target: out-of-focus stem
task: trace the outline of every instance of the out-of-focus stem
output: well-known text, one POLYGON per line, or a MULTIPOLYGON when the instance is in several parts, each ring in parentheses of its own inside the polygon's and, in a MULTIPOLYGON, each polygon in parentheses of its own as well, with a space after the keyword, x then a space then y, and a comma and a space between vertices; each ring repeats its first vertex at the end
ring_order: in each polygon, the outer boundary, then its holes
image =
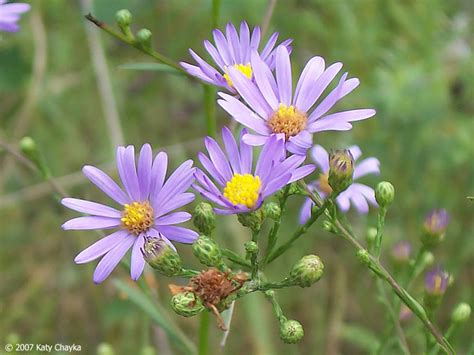
POLYGON ((387 211, 386 207, 380 207, 379 210, 377 224, 377 232, 375 240, 375 248, 374 246, 375 251, 375 255, 377 259, 380 257, 382 239, 384 226, 385 222, 385 218, 387 211))
POLYGON ((215 101, 216 89, 212 86, 203 84, 204 96, 205 119, 206 127, 206 131, 208 136, 215 137, 216 135, 216 130, 217 126, 215 101))
POLYGON ((201 355, 205 355, 209 354, 209 343, 208 334, 209 330, 210 320, 209 312, 202 312, 200 318, 199 331, 198 354, 201 355))

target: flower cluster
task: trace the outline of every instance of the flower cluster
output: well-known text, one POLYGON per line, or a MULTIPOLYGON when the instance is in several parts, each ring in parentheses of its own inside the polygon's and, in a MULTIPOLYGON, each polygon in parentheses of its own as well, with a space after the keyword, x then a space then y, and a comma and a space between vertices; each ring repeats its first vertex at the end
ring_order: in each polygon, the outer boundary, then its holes
MULTIPOLYGON (((360 84, 357 78, 348 79, 344 72, 335 87, 324 97, 324 93, 342 69, 341 62, 326 66, 324 59, 320 57, 311 58, 304 68, 293 91, 290 38, 277 45, 278 33, 273 33, 261 50, 261 32, 257 26, 251 31, 244 21, 239 31, 231 24, 227 25, 225 34, 217 29, 213 31, 214 44, 206 40, 204 46, 215 64, 208 63, 190 49, 197 66, 182 62, 182 66, 189 74, 209 83, 225 89, 228 93, 220 92, 217 102, 237 122, 246 127, 236 134, 225 126, 222 131, 222 145, 209 136, 203 139, 207 154, 200 152, 198 158, 202 168, 192 168, 193 161, 186 161, 166 179, 167 155, 160 151, 154 159, 150 144, 143 145, 136 164, 134 146, 117 148, 117 167, 123 189, 102 171, 89 165, 83 168, 84 175, 121 206, 117 209, 93 202, 70 198, 62 199, 63 206, 89 215, 64 222, 63 229, 119 229, 83 251, 74 259, 78 264, 101 258, 94 273, 94 282, 103 282, 131 247, 131 276, 135 281, 141 275, 146 261, 154 265, 166 265, 159 260, 161 255, 170 255, 169 247, 176 251, 172 242, 193 243, 199 234, 178 224, 188 221, 192 215, 183 211, 174 211, 194 201, 194 193, 187 191, 191 188, 214 205, 213 211, 218 214, 250 214, 260 209, 265 200, 288 185, 309 176, 315 169, 314 165, 304 165, 307 150, 313 146, 312 134, 327 130, 347 130, 352 127, 351 122, 368 118, 376 113, 371 109, 360 109, 331 113, 332 108, 360 84), (256 146, 263 146, 258 155, 256 146)), ((342 211, 347 211, 351 202, 360 213, 368 213, 368 203, 376 205, 373 188, 355 182, 339 194, 336 201, 342 211)), ((320 169, 320 179, 309 187, 325 198, 332 188, 328 183, 329 159, 327 152, 319 145, 311 148, 311 156, 320 169)), ((377 158, 367 158, 355 167, 353 179, 357 179, 367 174, 380 172, 377 158)), ((302 221, 311 215, 311 203, 308 199, 302 209, 302 221)), ((355 161, 361 154, 360 149, 355 146, 349 149, 355 161)), ((350 169, 343 172, 348 175, 347 186, 352 182, 352 159, 350 169)), ((338 168, 346 165, 341 160, 338 168)))

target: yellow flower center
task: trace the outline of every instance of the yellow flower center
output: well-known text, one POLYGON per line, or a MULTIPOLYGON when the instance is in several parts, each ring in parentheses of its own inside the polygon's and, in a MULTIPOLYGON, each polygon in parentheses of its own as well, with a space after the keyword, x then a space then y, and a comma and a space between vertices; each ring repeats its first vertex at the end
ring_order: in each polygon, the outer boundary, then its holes
MULTIPOLYGON (((243 74, 249 79, 252 79, 252 69, 250 63, 245 64, 247 65, 241 64, 234 64, 233 67, 240 71, 243 74)), ((233 84, 231 79, 226 70, 226 71, 223 76, 226 80, 229 86, 233 88, 233 84)))
POLYGON ((332 189, 328 182, 328 173, 324 174, 321 174, 319 178, 319 186, 320 190, 326 194, 326 195, 330 195, 332 193, 332 189))
POLYGON ((142 202, 134 202, 131 204, 125 204, 124 207, 123 216, 121 220, 123 227, 127 229, 131 232, 137 235, 148 230, 154 223, 154 218, 153 209, 148 201, 142 202))
POLYGON ((235 174, 232 178, 226 185, 223 192, 224 195, 229 201, 235 205, 244 205, 248 208, 253 208, 258 200, 260 187, 261 187, 261 181, 259 177, 248 174, 240 175, 242 174, 235 174))
POLYGON ((284 133, 287 141, 289 138, 298 134, 306 128, 307 122, 307 117, 306 113, 299 111, 296 107, 292 106, 288 106, 284 104, 280 104, 278 109, 267 122, 273 133, 284 133))

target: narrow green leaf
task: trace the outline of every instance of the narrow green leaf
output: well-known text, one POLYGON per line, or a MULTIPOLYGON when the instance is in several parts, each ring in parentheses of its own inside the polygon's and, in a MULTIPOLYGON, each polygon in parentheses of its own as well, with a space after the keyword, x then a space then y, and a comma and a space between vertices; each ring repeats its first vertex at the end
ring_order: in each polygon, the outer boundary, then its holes
POLYGON ((121 280, 115 279, 114 283, 118 290, 125 293, 133 304, 139 307, 147 316, 163 329, 164 332, 169 336, 173 343, 187 354, 196 354, 196 347, 182 332, 174 322, 167 317, 164 310, 156 303, 147 296, 143 291, 136 287, 132 287, 121 280))
POLYGON ((120 69, 132 70, 151 71, 155 71, 164 72, 175 75, 185 75, 184 72, 178 70, 168 65, 160 63, 131 63, 127 64, 124 64, 119 66, 120 69))

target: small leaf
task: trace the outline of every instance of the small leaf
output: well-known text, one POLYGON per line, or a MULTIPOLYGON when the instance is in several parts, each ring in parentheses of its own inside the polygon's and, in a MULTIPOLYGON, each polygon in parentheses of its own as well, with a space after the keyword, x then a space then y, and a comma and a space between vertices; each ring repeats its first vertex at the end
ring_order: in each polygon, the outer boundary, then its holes
POLYGON ((168 65, 160 63, 131 63, 127 64, 124 64, 119 66, 120 69, 132 70, 151 71, 156 71, 169 73, 175 75, 185 75, 185 73, 174 68, 168 65))
POLYGON ((131 286, 121 280, 115 279, 114 283, 118 290, 126 294, 131 302, 137 306, 158 325, 162 328, 165 333, 169 336, 174 344, 175 344, 187 354, 196 354, 196 347, 182 332, 174 322, 166 316, 165 311, 156 303, 152 300, 139 288, 131 286))

